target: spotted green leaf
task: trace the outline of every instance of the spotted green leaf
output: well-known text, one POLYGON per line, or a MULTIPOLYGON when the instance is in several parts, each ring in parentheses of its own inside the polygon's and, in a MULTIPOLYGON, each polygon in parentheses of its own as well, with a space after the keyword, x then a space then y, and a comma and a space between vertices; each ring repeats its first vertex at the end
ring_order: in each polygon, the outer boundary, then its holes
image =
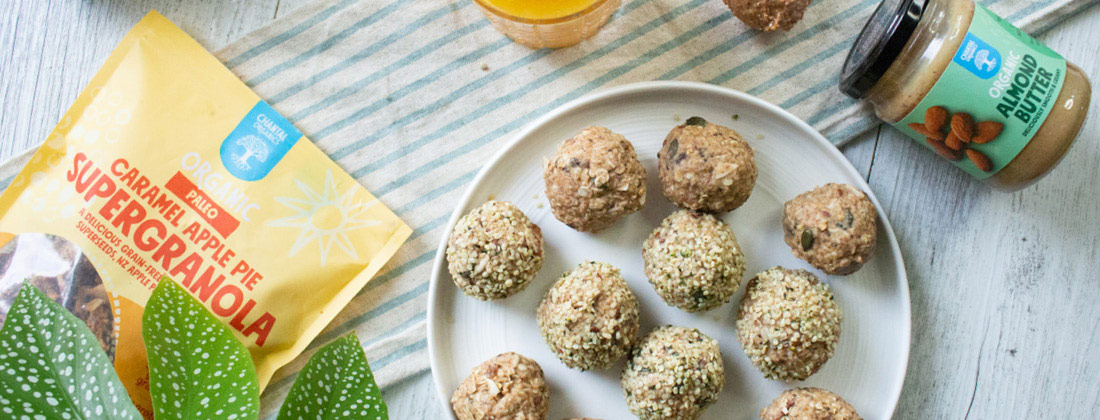
POLYGON ((300 419, 321 420, 343 419, 388 420, 388 411, 375 382, 359 340, 353 333, 327 344, 313 355, 298 375, 278 416, 279 420, 296 420, 300 419))
POLYGON ((182 288, 169 278, 163 278, 146 304, 142 320, 142 334, 146 345, 150 376, 150 389, 156 419, 207 419, 250 420, 258 418, 259 405, 258 384, 254 364, 247 350, 230 331, 182 288))
POLYGON ((0 330, 0 418, 53 419, 141 419, 106 355, 85 323, 30 284, 24 283, 0 330))

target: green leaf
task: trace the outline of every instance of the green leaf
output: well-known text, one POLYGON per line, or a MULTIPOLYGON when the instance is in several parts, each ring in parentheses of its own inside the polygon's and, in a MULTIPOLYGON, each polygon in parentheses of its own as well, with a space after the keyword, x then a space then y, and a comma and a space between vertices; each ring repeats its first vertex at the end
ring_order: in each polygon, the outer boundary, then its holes
POLYGON ((0 331, 0 418, 55 419, 141 419, 106 355, 85 323, 30 284, 24 283, 0 331))
POLYGON ((254 364, 247 350, 222 323, 206 310, 204 306, 173 281, 165 276, 159 283, 145 307, 142 319, 142 335, 146 345, 150 375, 150 384, 155 416, 158 420, 177 419, 207 419, 250 420, 258 417, 259 407, 258 383, 254 364))
POLYGON ((349 334, 326 345, 313 355, 298 375, 278 416, 279 420, 302 419, 319 420, 342 419, 388 420, 388 411, 377 386, 360 343, 354 334, 349 334))

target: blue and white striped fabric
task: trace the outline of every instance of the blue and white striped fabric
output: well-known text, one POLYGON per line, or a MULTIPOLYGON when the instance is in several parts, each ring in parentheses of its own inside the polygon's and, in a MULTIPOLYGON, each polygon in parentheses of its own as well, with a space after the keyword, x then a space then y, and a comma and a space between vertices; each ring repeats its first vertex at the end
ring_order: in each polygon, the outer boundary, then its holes
MULTIPOLYGON (((639 81, 675 79, 710 82, 751 93, 789 109, 838 144, 878 124, 864 108, 838 92, 836 76, 848 49, 878 0, 817 0, 791 32, 766 34, 746 29, 719 0, 626 0, 611 21, 596 37, 577 46, 559 50, 532 50, 514 44, 493 29, 469 0, 425 1, 379 0, 332 0, 311 4, 216 53, 236 73, 414 228, 415 233, 379 277, 370 282, 298 361, 281 370, 265 393, 265 417, 270 416, 289 388, 294 375, 317 345, 354 330, 362 339, 380 384, 384 386, 426 369, 425 300, 432 258, 453 205, 482 164, 522 125, 560 105, 597 89, 639 81)), ((1037 32, 1097 0, 984 0, 985 5, 1028 31, 1037 32)), ((7 179, 21 164, 21 158, 4 166, 0 175, 7 179)))

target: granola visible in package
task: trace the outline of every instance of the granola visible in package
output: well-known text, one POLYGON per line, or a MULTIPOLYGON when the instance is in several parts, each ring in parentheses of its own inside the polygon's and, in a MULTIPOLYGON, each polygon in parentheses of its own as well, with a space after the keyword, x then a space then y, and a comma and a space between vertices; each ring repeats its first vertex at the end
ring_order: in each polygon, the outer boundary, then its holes
POLYGON ((412 230, 196 42, 155 11, 130 31, 0 199, 0 322, 26 279, 87 323, 109 356, 136 405, 149 418, 148 371, 140 327, 143 307, 163 275, 180 284, 232 330, 251 352, 262 389, 277 369, 294 359, 391 257, 412 230))

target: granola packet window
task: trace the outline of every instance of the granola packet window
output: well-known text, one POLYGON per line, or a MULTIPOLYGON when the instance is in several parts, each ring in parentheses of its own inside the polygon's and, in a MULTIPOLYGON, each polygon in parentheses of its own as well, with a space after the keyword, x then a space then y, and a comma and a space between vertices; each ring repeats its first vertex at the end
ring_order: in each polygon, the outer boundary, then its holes
POLYGON ((126 36, 0 199, 0 319, 4 316, 21 283, 27 279, 86 322, 110 356, 137 407, 151 418, 146 357, 141 338, 141 311, 162 275, 182 285, 233 331, 251 352, 262 389, 277 369, 294 359, 391 257, 412 230, 196 42, 162 16, 153 11, 126 36))

